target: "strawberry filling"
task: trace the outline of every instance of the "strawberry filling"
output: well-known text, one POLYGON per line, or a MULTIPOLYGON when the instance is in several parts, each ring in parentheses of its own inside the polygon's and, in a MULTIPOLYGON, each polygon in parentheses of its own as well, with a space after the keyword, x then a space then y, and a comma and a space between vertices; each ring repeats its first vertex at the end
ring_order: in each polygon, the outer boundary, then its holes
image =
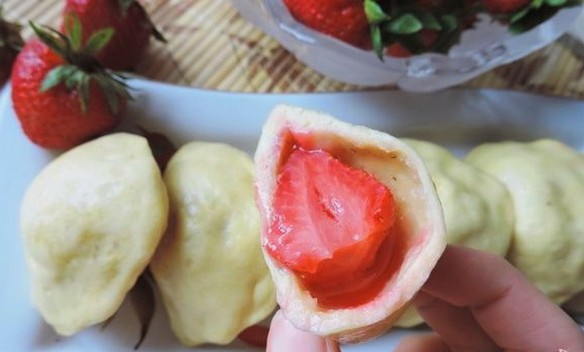
POLYGON ((280 168, 273 203, 274 211, 268 225, 264 245, 268 253, 279 263, 295 273, 302 284, 323 308, 341 308, 361 305, 371 300, 380 292, 391 275, 396 272, 401 262, 402 253, 396 221, 395 206, 392 194, 386 186, 364 171, 347 165, 323 150, 306 150, 294 143, 280 168))

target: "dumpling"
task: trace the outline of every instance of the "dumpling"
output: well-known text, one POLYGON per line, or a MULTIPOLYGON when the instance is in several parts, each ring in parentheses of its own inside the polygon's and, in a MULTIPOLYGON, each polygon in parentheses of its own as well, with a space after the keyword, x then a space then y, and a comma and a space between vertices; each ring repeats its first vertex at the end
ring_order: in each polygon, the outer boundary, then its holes
POLYGON ((121 304, 125 296, 149 262, 166 226, 168 213, 168 199, 162 177, 145 139, 139 136, 120 133, 106 136, 81 145, 61 155, 44 168, 30 185, 23 200, 21 211, 21 226, 32 286, 32 299, 43 317, 59 334, 70 335, 86 327, 104 321, 113 315, 121 304))
POLYGON ((507 142, 484 144, 471 151, 467 157, 467 161, 499 179, 509 190, 514 204, 515 220, 514 236, 507 259, 554 302, 561 304, 578 292, 584 290, 584 210, 584 157, 564 144, 551 140, 541 140, 529 143, 507 142))
POLYGON ((445 246, 445 230, 443 216, 437 195, 422 161, 411 148, 392 136, 363 127, 350 125, 325 114, 287 106, 277 106, 263 127, 255 157, 256 196, 262 219, 262 248, 277 290, 277 300, 285 317, 299 329, 345 342, 359 342, 374 338, 390 328, 428 277, 445 246))
POLYGON ((241 331, 267 317, 275 308, 275 290, 261 253, 260 242, 260 223, 259 214, 254 202, 253 163, 247 154, 225 144, 193 142, 181 147, 168 163, 164 176, 170 199, 170 214, 169 227, 151 263, 151 270, 160 290, 174 333, 184 345, 193 346, 205 343, 226 344, 234 340, 241 331))
MULTIPOLYGON (((410 139, 401 139, 415 150, 424 162, 436 187, 443 209, 447 231, 446 236, 447 243, 459 245, 490 252, 504 257, 509 248, 514 224, 514 217, 511 197, 505 186, 495 178, 459 159, 446 149, 435 144, 423 141, 410 139)), ((403 327, 409 327, 423 323, 422 319, 411 307, 400 319, 395 325, 403 327)))

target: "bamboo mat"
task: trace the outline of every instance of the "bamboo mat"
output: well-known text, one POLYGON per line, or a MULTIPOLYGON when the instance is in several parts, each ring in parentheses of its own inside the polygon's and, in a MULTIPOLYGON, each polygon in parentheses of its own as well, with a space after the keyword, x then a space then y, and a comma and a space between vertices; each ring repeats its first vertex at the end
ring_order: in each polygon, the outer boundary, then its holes
MULTIPOLYGON (((153 42, 147 55, 137 69, 137 73, 150 79, 175 84, 215 90, 264 93, 279 92, 322 92, 363 90, 367 88, 342 83, 322 76, 298 61, 275 41, 240 17, 228 0, 143 0, 143 4, 169 41, 166 45, 153 42)), ((584 99, 584 44, 566 34, 553 44, 518 61, 498 68, 464 84, 463 87, 519 90, 580 99, 584 99)), ((5 16, 25 24, 30 20, 45 24, 55 26, 59 23, 60 13, 65 0, 4 0, 5 16)), ((24 37, 30 37, 31 31, 25 28, 24 37)))

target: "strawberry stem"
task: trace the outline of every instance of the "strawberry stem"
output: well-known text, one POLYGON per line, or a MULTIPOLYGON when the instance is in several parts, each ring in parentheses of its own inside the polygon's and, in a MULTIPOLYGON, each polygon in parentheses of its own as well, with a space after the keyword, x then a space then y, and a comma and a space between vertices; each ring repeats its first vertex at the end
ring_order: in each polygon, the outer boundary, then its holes
POLYGON ((86 112, 89 104, 89 88, 92 80, 98 84, 106 99, 109 108, 112 113, 117 114, 120 109, 120 99, 126 100, 131 99, 128 86, 125 82, 126 77, 118 73, 105 69, 94 56, 107 45, 114 33, 113 29, 107 28, 96 31, 88 39, 85 44, 81 43, 82 33, 82 25, 76 16, 67 17, 66 34, 45 26, 40 27, 30 21, 31 27, 41 41, 57 54, 63 58, 65 64, 57 66, 47 73, 41 85, 40 92, 45 92, 64 82, 67 89, 77 90, 82 112, 86 112))
POLYGON ((478 14, 485 13, 495 20, 507 25, 510 33, 519 34, 531 29, 546 21, 563 8, 582 5, 584 0, 526 0, 526 4, 509 13, 492 13, 486 5, 488 0, 473 1, 463 0, 421 0, 417 1, 395 0, 363 0, 363 9, 370 25, 370 31, 372 46, 376 55, 383 61, 385 47, 398 43, 412 55, 428 52, 447 53, 449 49, 459 41, 463 30, 473 26, 478 14), (432 32, 433 41, 428 41, 428 32, 432 32))

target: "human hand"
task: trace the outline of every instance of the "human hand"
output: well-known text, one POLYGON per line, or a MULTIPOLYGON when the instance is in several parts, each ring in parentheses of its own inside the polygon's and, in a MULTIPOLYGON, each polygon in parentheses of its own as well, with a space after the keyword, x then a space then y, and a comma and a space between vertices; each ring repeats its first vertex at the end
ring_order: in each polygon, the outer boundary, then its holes
MULTIPOLYGON (((584 331, 556 305, 549 300, 503 258, 483 252, 456 246, 448 246, 427 281, 414 299, 413 304, 434 333, 407 337, 401 342, 396 351, 403 352, 430 351, 434 352, 449 351, 534 351, 573 352, 584 351, 584 331)), ((304 351, 309 352, 330 352, 339 351, 339 347, 334 341, 296 330, 279 311, 272 321, 267 348, 268 352, 304 351)))

